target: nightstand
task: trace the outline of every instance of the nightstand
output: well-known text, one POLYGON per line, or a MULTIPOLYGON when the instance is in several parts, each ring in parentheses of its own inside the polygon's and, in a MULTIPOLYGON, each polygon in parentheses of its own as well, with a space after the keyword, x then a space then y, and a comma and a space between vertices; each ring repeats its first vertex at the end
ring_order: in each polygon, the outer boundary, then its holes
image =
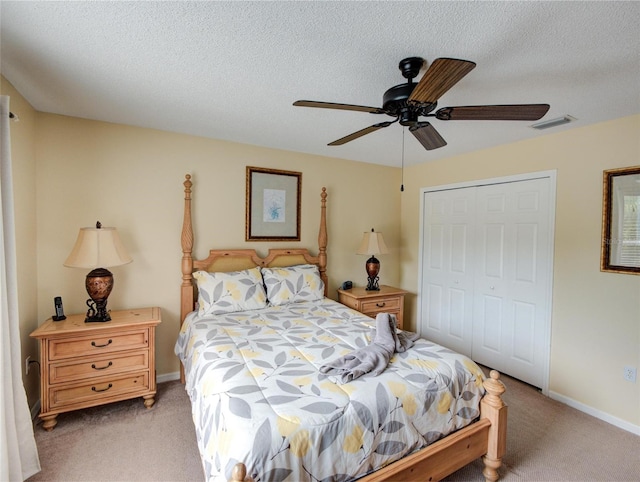
POLYGON ((404 296, 407 292, 403 290, 389 286, 381 285, 379 291, 368 291, 363 287, 357 287, 347 290, 338 289, 339 302, 368 316, 375 318, 378 313, 388 313, 396 315, 398 323, 398 328, 403 329, 404 296))
POLYGON ((84 323, 85 314, 70 315, 64 321, 54 321, 50 318, 29 335, 40 340, 41 411, 39 416, 43 421, 43 428, 49 432, 57 425, 56 417, 61 413, 138 397, 142 397, 147 408, 154 404, 156 389, 155 356, 155 328, 161 321, 161 310, 157 307, 109 312, 112 318, 110 322, 84 323))

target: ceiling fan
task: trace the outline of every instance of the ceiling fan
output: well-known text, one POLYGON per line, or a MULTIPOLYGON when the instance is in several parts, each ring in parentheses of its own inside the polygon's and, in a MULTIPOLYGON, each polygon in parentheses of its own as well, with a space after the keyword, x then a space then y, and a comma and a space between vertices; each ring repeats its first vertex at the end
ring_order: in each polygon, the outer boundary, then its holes
POLYGON ((341 145, 397 122, 404 126, 408 126, 410 131, 427 150, 437 149, 447 144, 430 122, 419 120, 420 117, 434 117, 439 120, 524 120, 529 121, 538 120, 546 114, 550 106, 545 104, 492 105, 445 107, 433 112, 436 108, 438 99, 473 69, 476 64, 470 61, 450 58, 437 58, 431 64, 417 84, 412 81, 417 76, 426 61, 419 57, 409 57, 399 62, 399 68, 407 82, 390 88, 384 93, 382 107, 372 107, 348 104, 302 100, 294 102, 294 106, 312 107, 367 112, 375 114, 385 114, 395 118, 395 120, 377 123, 329 143, 329 146, 341 145))

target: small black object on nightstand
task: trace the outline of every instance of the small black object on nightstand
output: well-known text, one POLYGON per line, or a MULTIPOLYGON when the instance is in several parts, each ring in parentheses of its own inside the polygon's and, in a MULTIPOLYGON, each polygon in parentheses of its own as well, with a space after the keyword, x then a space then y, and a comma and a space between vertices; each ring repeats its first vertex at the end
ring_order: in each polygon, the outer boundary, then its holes
POLYGON ((66 319, 66 316, 64 314, 63 306, 61 297, 55 297, 54 300, 55 311, 55 315, 52 317, 53 321, 61 321, 66 319))

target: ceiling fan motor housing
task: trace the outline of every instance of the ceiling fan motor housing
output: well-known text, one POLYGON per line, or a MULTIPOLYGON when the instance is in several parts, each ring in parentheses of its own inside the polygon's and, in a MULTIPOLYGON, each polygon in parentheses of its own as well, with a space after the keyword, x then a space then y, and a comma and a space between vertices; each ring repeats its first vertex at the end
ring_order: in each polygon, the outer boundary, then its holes
POLYGON ((409 102, 407 101, 417 84, 411 83, 407 83, 394 86, 384 92, 382 108, 387 115, 394 117, 398 117, 400 125, 412 125, 418 120, 418 116, 424 116, 436 108, 438 102, 430 104, 409 102))

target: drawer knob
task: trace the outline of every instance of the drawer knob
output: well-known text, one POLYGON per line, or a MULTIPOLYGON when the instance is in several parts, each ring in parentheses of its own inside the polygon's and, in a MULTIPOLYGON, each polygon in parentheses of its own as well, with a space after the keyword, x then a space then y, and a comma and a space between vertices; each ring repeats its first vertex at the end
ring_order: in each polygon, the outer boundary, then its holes
POLYGON ((376 306, 380 308, 384 307, 386 304, 386 302, 382 302, 380 303, 376 303, 376 306))
POLYGON ((98 367, 94 364, 91 365, 92 368, 96 370, 103 370, 108 368, 112 366, 112 361, 109 361, 109 362, 106 366, 102 367, 98 367))
POLYGON ((111 344, 112 343, 112 339, 109 339, 107 343, 102 345, 97 345, 95 341, 92 341, 91 344, 94 347, 99 347, 97 348, 105 347, 111 344))
POLYGON ((107 387, 108 388, 100 389, 96 389, 96 387, 94 386, 92 387, 92 391, 97 392, 103 392, 109 390, 113 386, 110 382, 107 387))

